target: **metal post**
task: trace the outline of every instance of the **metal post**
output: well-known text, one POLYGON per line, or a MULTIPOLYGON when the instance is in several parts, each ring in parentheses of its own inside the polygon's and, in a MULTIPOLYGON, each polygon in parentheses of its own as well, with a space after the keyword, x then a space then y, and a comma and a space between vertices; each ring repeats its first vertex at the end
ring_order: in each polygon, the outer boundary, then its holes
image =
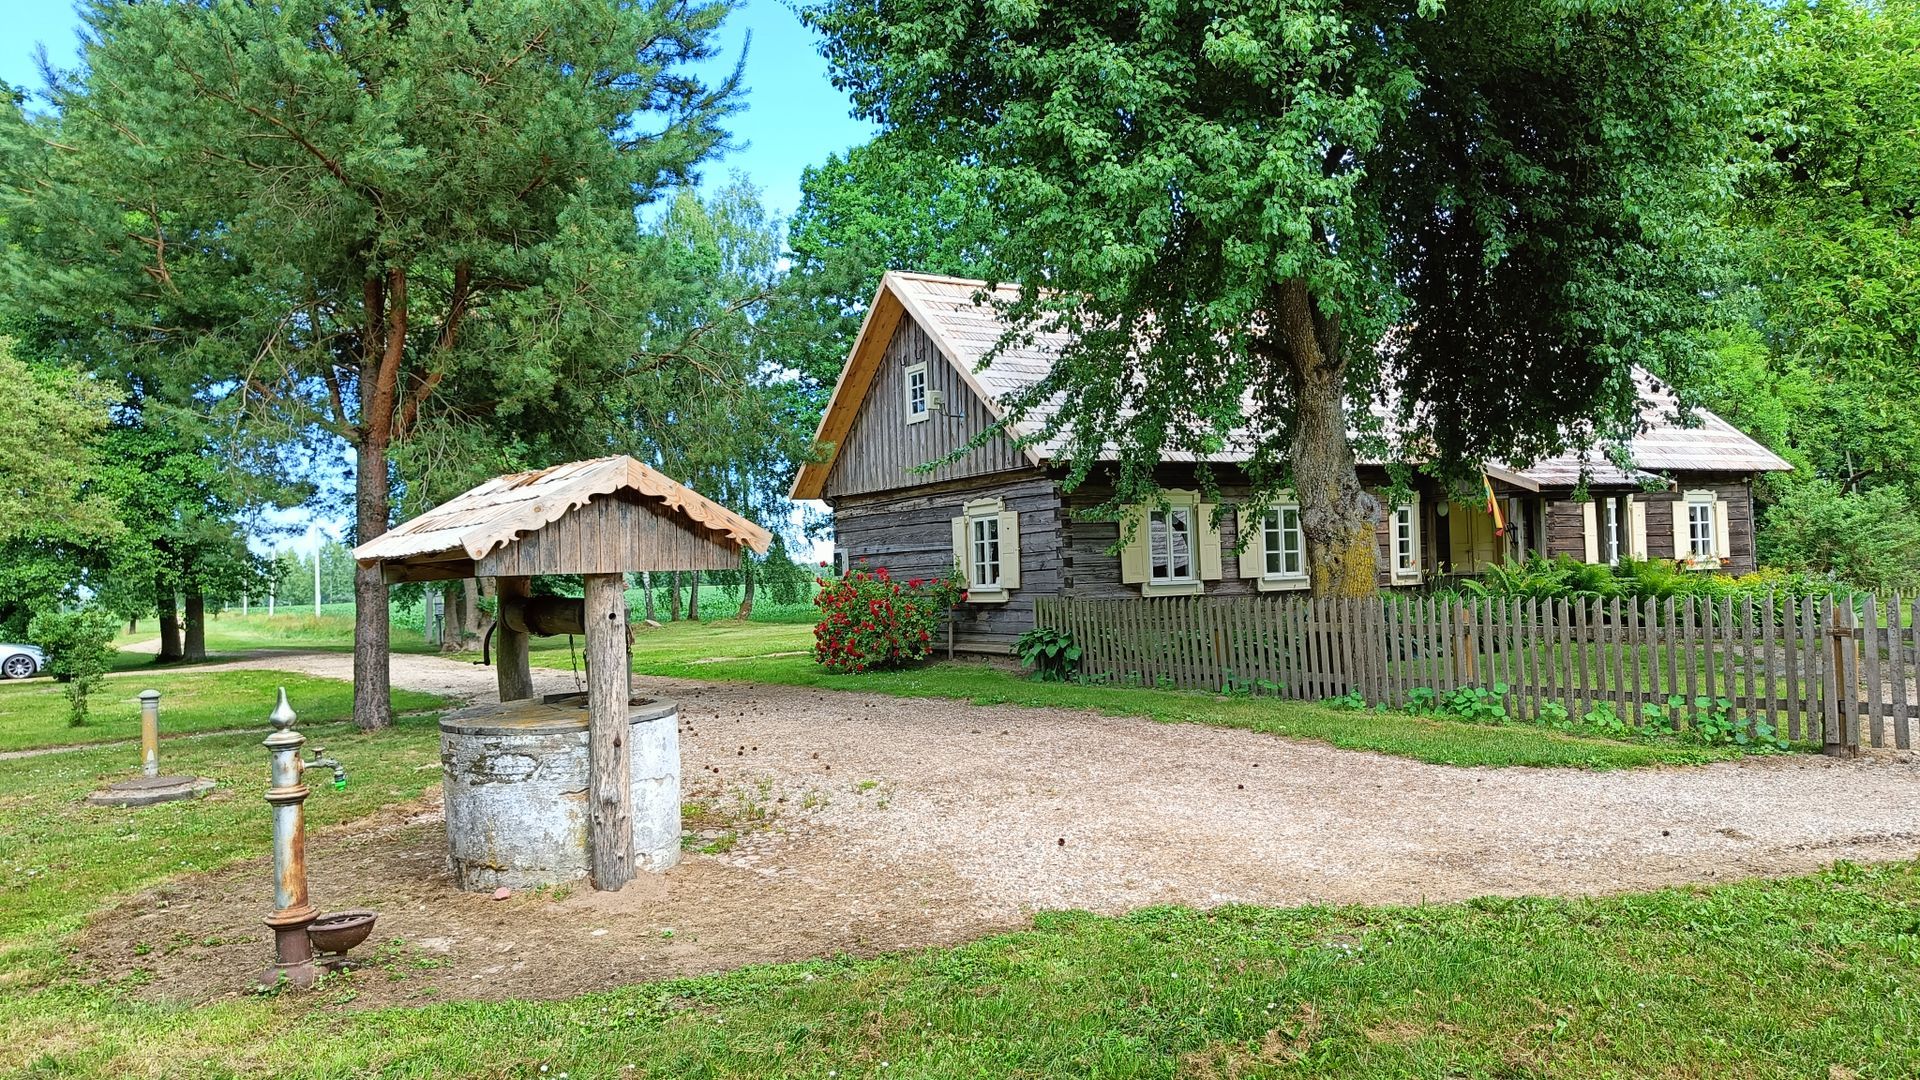
POLYGON ((288 702, 284 689, 280 687, 277 705, 269 718, 274 730, 264 741, 271 758, 272 786, 264 798, 273 809, 275 908, 264 921, 274 931, 277 962, 261 974, 260 982, 268 987, 284 983, 298 990, 312 987, 316 977, 312 945, 306 929, 319 914, 309 900, 305 869, 303 804, 309 792, 303 781, 304 764, 299 754, 306 738, 291 728, 297 717, 288 702))
POLYGON ((141 736, 142 748, 142 772, 145 777, 156 777, 159 771, 158 760, 158 705, 161 695, 157 690, 147 689, 138 695, 141 704, 142 722, 141 736))

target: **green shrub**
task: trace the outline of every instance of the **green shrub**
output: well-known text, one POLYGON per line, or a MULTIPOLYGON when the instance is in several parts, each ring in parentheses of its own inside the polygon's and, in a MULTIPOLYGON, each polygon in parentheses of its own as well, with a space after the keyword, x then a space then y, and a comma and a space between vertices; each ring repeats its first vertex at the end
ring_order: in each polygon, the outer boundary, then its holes
POLYGON ((1770 568, 1739 576, 1686 570, 1671 560, 1624 560, 1616 567, 1588 564, 1566 555, 1547 558, 1536 555, 1520 563, 1491 566, 1479 578, 1460 581, 1459 591, 1473 598, 1568 599, 1641 601, 1695 598, 1717 600, 1751 598, 1757 600, 1769 595, 1798 596, 1852 595, 1853 589, 1826 576, 1810 572, 1770 568))
POLYGON ((1076 671, 1082 651, 1069 634, 1052 628, 1035 627, 1023 633, 1014 645, 1012 651, 1040 681, 1065 681, 1072 678, 1076 671))
POLYGON ((1903 492, 1889 488, 1849 493, 1830 481, 1816 479, 1778 486, 1776 501, 1766 511, 1760 536, 1761 552, 1769 561, 1791 569, 1824 575, 1868 589, 1908 589, 1920 583, 1920 512, 1903 492))
POLYGON ((67 612, 44 612, 34 617, 29 626, 29 639, 47 653, 47 670, 61 683, 69 706, 68 717, 70 725, 79 726, 86 722, 88 715, 88 695, 103 686, 112 650, 111 642, 118 627, 118 617, 102 609, 89 607, 67 612))

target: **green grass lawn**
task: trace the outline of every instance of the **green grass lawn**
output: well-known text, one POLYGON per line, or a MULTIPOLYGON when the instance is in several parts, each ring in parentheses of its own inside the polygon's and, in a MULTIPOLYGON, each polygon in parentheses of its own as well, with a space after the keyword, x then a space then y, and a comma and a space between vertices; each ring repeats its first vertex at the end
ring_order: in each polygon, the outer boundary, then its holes
MULTIPOLYGON (((238 997, 191 1009, 136 999, 131 985, 84 983, 68 965, 67 942, 93 912, 141 888, 268 851, 262 730, 176 742, 166 748, 168 768, 214 778, 221 786, 207 799, 131 811, 80 805, 99 781, 131 771, 123 746, 0 762, 0 1075, 283 1077, 1057 1077, 1906 1077, 1920 1073, 1920 863, 1838 868, 1808 877, 1598 899, 1499 899, 1406 908, 1147 910, 1117 919, 1068 912, 1038 915, 1032 928, 960 946, 863 960, 827 959, 619 989, 558 1002, 461 1003, 355 1011, 352 979, 384 977, 374 968, 304 996, 238 997)), ((349 767, 347 790, 318 787, 306 807, 313 827, 355 820, 417 797, 439 782, 437 732, 428 716, 368 736, 303 705, 303 727, 349 767)), ((1402 719, 1175 693, 1032 684, 973 664, 841 682, 857 689, 1099 706, 1108 698, 1059 697, 1097 690, 1148 710, 1258 709, 1276 724, 1400 724, 1402 719)), ((771 671, 797 681, 807 669, 779 666, 793 639, 759 627, 716 625, 644 636, 635 665, 668 674, 771 671)), ((1256 724, 1222 711, 1203 722, 1256 724)))
POLYGON ((352 984, 324 987, 309 999, 237 999, 186 1011, 135 1001, 109 988, 58 983, 0 997, 0 1068, 28 1076, 521 1077, 1348 1077, 1908 1077, 1920 1072, 1920 926, 1920 868, 1907 864, 1867 869, 1844 867, 1802 879, 1591 900, 1491 900, 1416 908, 1146 910, 1116 920, 1069 912, 1039 916, 1033 928, 958 947, 861 961, 822 960, 628 988, 554 1003, 453 1003, 366 1012, 347 1011, 352 984))
MULTIPOLYGON (((1439 764, 1565 766, 1601 769, 1653 765, 1686 765, 1734 756, 1733 751, 1566 736, 1531 727, 1500 727, 1390 713, 1337 710, 1316 704, 1261 697, 1228 697, 1200 692, 1038 682, 1012 670, 975 661, 939 662, 902 671, 855 674, 832 673, 813 661, 811 626, 720 621, 678 624, 639 634, 633 647, 636 673, 711 681, 748 681, 919 697, 952 698, 976 703, 1088 709, 1115 716, 1144 716, 1158 721, 1202 723, 1322 741, 1344 748, 1375 751, 1439 764)), ((574 663, 564 639, 535 640, 533 663, 565 669, 574 663)))
MULTIPOLYGON (((0 683, 0 751, 139 738, 139 692, 148 688, 160 691, 160 723, 162 736, 245 727, 264 727, 278 687, 286 687, 290 700, 303 721, 322 723, 350 718, 352 702, 351 684, 292 673, 255 670, 169 672, 164 667, 136 676, 110 677, 101 691, 90 697, 90 720, 78 728, 67 723, 66 702, 60 686, 45 678, 18 683, 0 683)), ((395 691, 392 698, 397 711, 432 709, 445 703, 437 696, 409 691, 395 691)), ((172 748, 163 744, 163 763, 169 759, 172 748)))
MULTIPOLYGON (((351 651, 354 625, 352 605, 326 605, 321 616, 314 616, 309 609, 283 610, 270 617, 260 609, 243 616, 236 610, 209 616, 206 626, 206 644, 211 662, 230 655, 263 648, 294 648, 351 651)), ((408 653, 434 653, 439 648, 424 641, 417 622, 411 626, 395 622, 390 628, 390 651, 408 653)), ((122 629, 114 643, 120 647, 157 640, 158 632, 154 619, 142 620, 131 634, 122 629)), ((156 667, 152 652, 121 652, 114 657, 114 670, 136 670, 156 667)))
MULTIPOLYGON (((103 748, 0 762, 0 999, 20 988, 50 985, 63 964, 60 940, 111 898, 158 883, 177 874, 210 869, 270 850, 270 820, 262 797, 269 784, 267 753, 260 743, 269 730, 262 709, 251 732, 163 743, 162 764, 168 772, 212 778, 220 785, 206 798, 135 809, 84 806, 79 800, 102 783, 136 774, 138 758, 123 747, 103 748)), ((366 816, 394 802, 415 798, 439 782, 437 725, 432 717, 404 717, 390 730, 368 735, 347 724, 307 715, 298 726, 347 766, 350 781, 344 791, 317 784, 305 807, 310 828, 366 816)))

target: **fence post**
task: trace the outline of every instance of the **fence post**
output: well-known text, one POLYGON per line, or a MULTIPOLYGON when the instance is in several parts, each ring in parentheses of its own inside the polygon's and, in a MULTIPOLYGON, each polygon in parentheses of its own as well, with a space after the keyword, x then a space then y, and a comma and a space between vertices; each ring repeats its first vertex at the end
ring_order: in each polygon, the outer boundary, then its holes
POLYGON ((1473 630, 1474 617, 1468 605, 1461 605, 1458 609, 1458 618, 1456 624, 1455 681, 1458 686, 1472 686, 1476 680, 1476 646, 1473 630))
POLYGON ((1826 602, 1829 613, 1830 657, 1830 677, 1835 707, 1825 733, 1823 752, 1829 756, 1856 757, 1860 747, 1853 628, 1854 619, 1851 602, 1837 603, 1830 596, 1826 602))

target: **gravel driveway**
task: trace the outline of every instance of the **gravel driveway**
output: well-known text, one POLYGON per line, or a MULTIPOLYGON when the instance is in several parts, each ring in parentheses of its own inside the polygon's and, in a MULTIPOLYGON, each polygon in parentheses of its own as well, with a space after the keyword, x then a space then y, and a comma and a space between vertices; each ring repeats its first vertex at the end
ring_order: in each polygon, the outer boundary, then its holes
MULTIPOLYGON (((317 903, 379 909, 382 936, 422 956, 414 978, 356 983, 361 1005, 469 998, 561 997, 626 984, 844 952, 860 954, 952 944, 1024 924, 1035 910, 1077 908, 1113 914, 1150 904, 1416 903, 1484 895, 1597 893, 1811 870, 1838 859, 1889 860, 1920 855, 1920 772, 1910 754, 1843 763, 1802 755, 1683 768, 1608 772, 1442 767, 1242 731, 1068 712, 758 685, 715 685, 637 677, 636 688, 681 701, 684 795, 729 817, 767 815, 750 828, 723 821, 731 848, 691 854, 665 876, 643 876, 618 893, 521 894, 502 904, 452 887, 437 797, 309 838, 309 867, 317 903)), ((145 970, 149 996, 203 1000, 235 993, 269 947, 258 917, 268 868, 260 858, 210 874, 177 878, 93 921, 76 954, 105 977, 145 970), (179 950, 149 947, 167 934, 199 943, 179 950)), ((492 670, 443 658, 394 656, 394 685, 460 697, 491 697, 492 670)), ((351 657, 337 652, 251 657, 238 664, 347 678, 351 657)), ((535 670, 541 692, 574 688, 570 673, 535 670)))
MULTIPOLYGON (((1802 754, 1682 768, 1613 771, 1438 766, 1243 731, 1062 711, 748 684, 702 684, 638 677, 635 688, 681 701, 687 796, 720 803, 745 797, 778 809, 771 826, 746 836, 726 857, 741 867, 781 871, 792 838, 831 839, 808 849, 843 852, 882 867, 943 866, 970 886, 980 915, 1002 919, 1049 907, 1115 912, 1154 903, 1419 902, 1489 894, 1590 893, 1810 870, 1838 859, 1883 860, 1920 856, 1920 768, 1911 754, 1845 763, 1802 754)), ((469 698, 493 693, 492 669, 434 657, 394 656, 394 685, 469 698)), ((350 658, 338 653, 248 660, 251 664, 350 678, 350 658)), ((570 673, 540 671, 541 692, 574 688, 570 673)))

